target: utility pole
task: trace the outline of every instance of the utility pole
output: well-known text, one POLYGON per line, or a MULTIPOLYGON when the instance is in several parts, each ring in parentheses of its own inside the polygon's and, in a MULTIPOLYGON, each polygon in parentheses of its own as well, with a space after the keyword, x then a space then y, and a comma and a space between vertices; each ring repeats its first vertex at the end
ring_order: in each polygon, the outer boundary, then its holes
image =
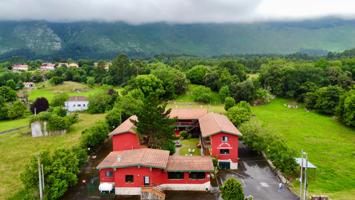
POLYGON ((307 198, 307 175, 308 161, 308 157, 306 152, 305 154, 305 166, 306 164, 304 171, 304 180, 305 178, 304 183, 304 200, 308 199, 307 198))
POLYGON ((300 195, 300 200, 306 200, 307 198, 307 175, 308 161, 308 157, 307 153, 302 150, 301 153, 301 162, 300 179, 300 192, 299 197, 300 195))
POLYGON ((43 190, 42 181, 42 177, 41 173, 42 175, 41 171, 42 172, 41 168, 40 159, 38 156, 38 167, 39 183, 39 188, 40 200, 43 200, 43 193, 42 188, 43 190))
POLYGON ((301 161, 300 176, 300 180, 299 178, 300 184, 300 194, 299 192, 300 199, 302 199, 303 193, 303 155, 304 153, 302 149, 301 151, 301 161))

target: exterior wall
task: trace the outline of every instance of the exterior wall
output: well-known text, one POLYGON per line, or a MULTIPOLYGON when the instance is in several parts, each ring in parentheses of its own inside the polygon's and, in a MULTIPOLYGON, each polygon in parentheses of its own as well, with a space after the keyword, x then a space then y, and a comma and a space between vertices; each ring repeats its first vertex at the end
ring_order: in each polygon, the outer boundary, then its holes
POLYGON ((103 182, 114 182, 114 175, 115 177, 114 169, 108 168, 106 169, 100 169, 99 172, 99 176, 101 184, 103 182), (113 175, 112 177, 107 177, 106 174, 107 171, 111 171, 113 175))
POLYGON ((238 136, 225 133, 220 133, 213 135, 210 137, 211 145, 211 155, 217 157, 218 160, 229 160, 229 159, 233 162, 238 162, 238 136), (229 154, 220 154, 220 149, 229 149, 229 154), (227 136, 228 138, 228 142, 222 142, 222 138, 223 136, 227 136))
POLYGON ((65 107, 69 112, 82 111, 87 110, 88 108, 88 106, 89 102, 87 101, 66 101, 65 103, 65 107), (79 105, 81 106, 78 106, 79 105))
POLYGON ((141 167, 126 167, 128 168, 110 169, 99 169, 100 182, 114 182, 116 188, 135 188, 147 186, 149 187, 158 186, 162 189, 171 190, 196 190, 205 191, 206 189, 210 189, 210 176, 207 171, 204 179, 189 179, 189 172, 184 172, 184 179, 168 179, 168 172, 162 169, 151 168, 141 167), (125 178, 126 175, 133 175, 134 179, 133 183, 126 183, 125 178), (144 179, 145 175, 149 177, 150 183, 149 185, 144 185, 144 179), (106 177, 106 171, 110 171, 108 170, 113 171, 113 177, 106 177))
POLYGON ((134 133, 127 132, 127 133, 118 134, 113 136, 112 139, 112 141, 113 151, 117 151, 128 150, 134 149, 141 148, 140 143, 138 136, 134 133))

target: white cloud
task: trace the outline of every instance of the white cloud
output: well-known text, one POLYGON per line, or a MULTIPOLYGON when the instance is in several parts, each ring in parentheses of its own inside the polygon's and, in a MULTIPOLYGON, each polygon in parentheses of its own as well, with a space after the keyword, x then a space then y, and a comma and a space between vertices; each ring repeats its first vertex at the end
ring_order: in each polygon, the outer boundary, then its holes
POLYGON ((130 23, 163 22, 182 23, 215 22, 243 22, 267 20, 300 19, 327 16, 329 15, 347 17, 351 17, 355 15, 355 0, 0 0, 0 20, 38 20, 61 21, 104 20, 102 21, 124 21, 130 23))

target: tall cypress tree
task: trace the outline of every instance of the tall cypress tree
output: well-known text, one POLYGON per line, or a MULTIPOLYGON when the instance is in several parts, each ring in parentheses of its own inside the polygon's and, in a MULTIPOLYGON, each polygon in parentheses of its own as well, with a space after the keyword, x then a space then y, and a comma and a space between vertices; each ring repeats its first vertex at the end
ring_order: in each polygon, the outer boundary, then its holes
POLYGON ((144 98, 143 102, 143 106, 138 110, 137 116, 138 120, 132 122, 136 125, 138 133, 144 138, 146 143, 148 147, 162 149, 170 150, 171 154, 175 152, 175 147, 172 142, 174 131, 174 126, 175 119, 170 119, 169 116, 171 109, 166 110, 166 103, 161 102, 157 96, 158 95, 150 95, 144 98))

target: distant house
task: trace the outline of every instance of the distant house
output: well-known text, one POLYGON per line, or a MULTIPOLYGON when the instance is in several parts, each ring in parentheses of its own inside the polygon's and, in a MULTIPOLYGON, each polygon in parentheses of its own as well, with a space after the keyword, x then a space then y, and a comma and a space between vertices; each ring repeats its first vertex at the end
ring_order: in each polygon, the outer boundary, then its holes
POLYGON ((55 70, 55 64, 49 63, 44 63, 40 66, 40 70, 42 71, 46 71, 55 70))
POLYGON ((70 63, 69 62, 68 67, 73 68, 79 68, 79 65, 76 63, 70 63))
POLYGON ((69 98, 65 103, 65 107, 69 112, 82 111, 87 110, 88 108, 89 102, 87 98, 88 97, 80 96, 71 96, 73 97, 69 97, 69 98))
POLYGON ((12 71, 17 72, 24 71, 28 71, 29 67, 27 64, 17 64, 12 66, 12 71))
POLYGON ((31 89, 35 88, 35 83, 33 82, 23 82, 24 88, 31 89))
POLYGON ((59 63, 58 62, 57 67, 68 67, 68 63, 59 63))

